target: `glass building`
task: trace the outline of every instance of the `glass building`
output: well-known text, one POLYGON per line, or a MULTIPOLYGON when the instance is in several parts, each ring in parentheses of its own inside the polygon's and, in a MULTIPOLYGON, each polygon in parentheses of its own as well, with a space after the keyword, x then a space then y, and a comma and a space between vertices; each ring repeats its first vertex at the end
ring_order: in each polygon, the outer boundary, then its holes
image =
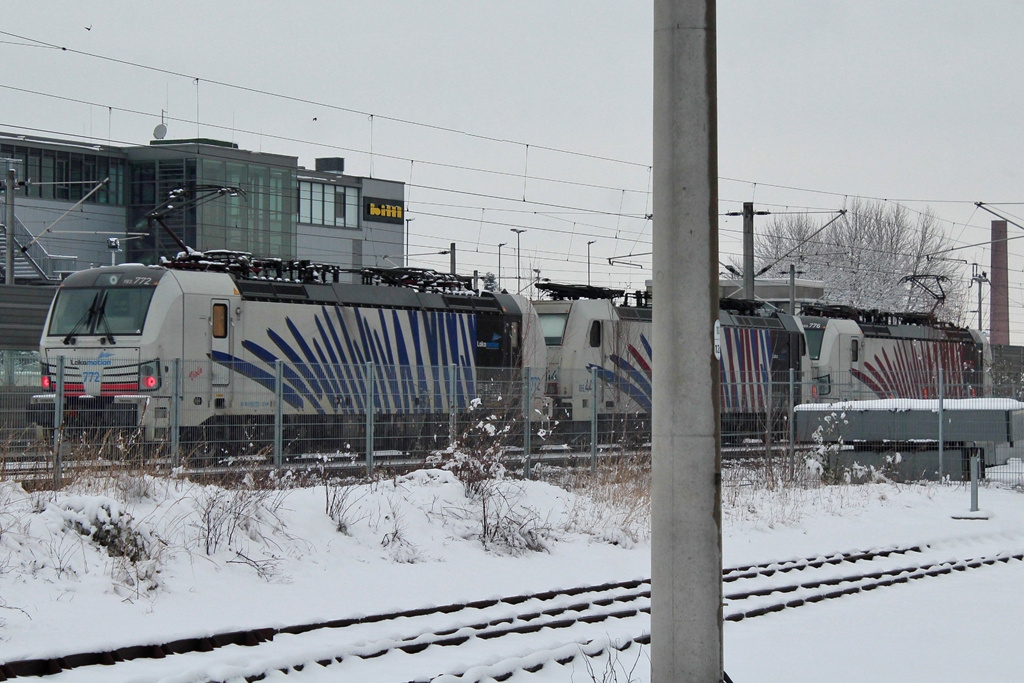
POLYGON ((296 257, 296 182, 297 158, 239 150, 236 145, 207 140, 154 142, 148 147, 127 148, 130 166, 128 219, 133 231, 148 233, 142 239, 129 241, 128 259, 136 262, 157 263, 160 256, 173 257, 180 249, 175 240, 157 225, 150 229, 145 215, 166 199, 173 190, 185 189, 194 200, 182 209, 169 212, 162 220, 188 246, 201 250, 224 249, 291 259, 296 257), (229 195, 215 195, 219 188, 238 188, 241 192, 229 195))
POLYGON ((162 257, 172 257, 181 250, 177 240, 146 215, 166 203, 173 190, 185 190, 189 199, 163 214, 163 221, 184 244, 201 251, 223 249, 288 259, 304 259, 352 268, 405 264, 404 183, 345 175, 343 158, 320 158, 313 171, 299 166, 297 157, 238 149, 237 144, 207 139, 155 140, 144 146, 123 147, 0 133, 0 153, 16 170, 18 179, 29 181, 15 193, 16 276, 20 280, 59 279, 61 274, 89 267, 127 262, 154 264, 162 257), (222 188, 238 188, 234 195, 217 193, 222 188), (33 244, 26 255, 16 247, 33 244))

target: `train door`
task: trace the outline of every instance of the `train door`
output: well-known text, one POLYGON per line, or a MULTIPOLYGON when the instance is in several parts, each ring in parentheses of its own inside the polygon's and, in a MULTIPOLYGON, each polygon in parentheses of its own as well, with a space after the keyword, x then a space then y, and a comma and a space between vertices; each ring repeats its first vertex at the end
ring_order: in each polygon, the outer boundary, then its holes
MULTIPOLYGON (((230 355, 231 347, 230 301, 225 299, 213 299, 211 303, 210 324, 210 340, 212 354, 215 358, 218 354, 230 355)), ((215 361, 211 365, 211 385, 216 386, 224 386, 230 383, 230 372, 227 367, 215 361)))
POLYGON ((867 350, 864 347, 864 337, 859 333, 860 329, 851 329, 838 336, 839 365, 841 369, 842 385, 840 392, 840 397, 848 399, 860 399, 873 397, 869 389, 864 385, 859 372, 867 350))

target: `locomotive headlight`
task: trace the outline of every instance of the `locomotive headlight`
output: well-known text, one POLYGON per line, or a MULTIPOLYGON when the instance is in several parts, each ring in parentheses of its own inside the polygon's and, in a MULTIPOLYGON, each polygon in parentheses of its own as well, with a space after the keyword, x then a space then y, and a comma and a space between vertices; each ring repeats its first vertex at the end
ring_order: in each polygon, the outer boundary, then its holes
POLYGON ((159 361, 150 361, 140 365, 139 374, 139 389, 143 391, 153 391, 159 388, 161 384, 159 361))

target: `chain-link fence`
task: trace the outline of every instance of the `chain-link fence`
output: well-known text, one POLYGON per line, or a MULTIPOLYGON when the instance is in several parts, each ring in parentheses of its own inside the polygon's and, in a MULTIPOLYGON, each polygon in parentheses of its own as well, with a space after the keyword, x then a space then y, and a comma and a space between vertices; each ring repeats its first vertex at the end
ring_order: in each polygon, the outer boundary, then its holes
MULTIPOLYGON (((454 451, 490 454, 527 475, 539 463, 593 466, 600 458, 651 452, 650 381, 646 377, 624 378, 596 368, 543 385, 539 372, 450 366, 280 362, 230 367, 207 360, 184 359, 159 364, 135 361, 94 368, 52 361, 44 373, 19 357, 0 385, 0 457, 7 476, 32 471, 53 473, 81 462, 143 461, 190 468, 224 468, 243 462, 272 465, 325 463, 364 472, 380 467, 408 469, 442 461, 454 451)), ((801 477, 810 469, 837 480, 881 476, 904 480, 967 477, 971 456, 979 456, 983 478, 1024 486, 1024 406, 1021 386, 1005 385, 983 390, 930 378, 901 390, 902 398, 880 399, 855 378, 820 378, 804 384, 792 376, 784 381, 752 380, 721 385, 722 461, 749 463, 756 460, 782 477, 801 477)))

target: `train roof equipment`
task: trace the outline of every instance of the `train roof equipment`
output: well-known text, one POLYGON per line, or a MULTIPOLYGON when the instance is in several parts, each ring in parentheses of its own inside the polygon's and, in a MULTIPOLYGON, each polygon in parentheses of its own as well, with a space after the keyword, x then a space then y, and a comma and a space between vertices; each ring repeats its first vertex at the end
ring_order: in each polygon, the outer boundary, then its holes
POLYGON ((940 320, 931 312, 888 312, 875 309, 864 309, 843 305, 814 303, 804 305, 801 317, 841 318, 852 320, 859 323, 873 325, 913 325, 956 329, 960 329, 958 325, 940 320))

